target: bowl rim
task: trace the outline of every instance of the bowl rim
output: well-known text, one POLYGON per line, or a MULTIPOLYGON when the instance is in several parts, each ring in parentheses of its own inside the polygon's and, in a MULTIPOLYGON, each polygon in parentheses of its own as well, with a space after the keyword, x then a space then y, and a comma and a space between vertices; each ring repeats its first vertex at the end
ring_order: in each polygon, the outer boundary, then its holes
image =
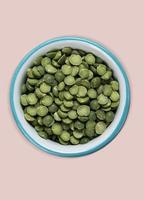
POLYGON ((23 58, 18 65, 12 77, 10 88, 10 106, 12 113, 12 114, 17 125, 22 134, 33 144, 40 149, 50 154, 62 157, 76 157, 85 156, 89 154, 93 153, 99 150, 104 147, 112 141, 118 134, 122 128, 127 118, 129 112, 130 106, 130 87, 128 78, 126 73, 122 65, 116 56, 109 50, 98 42, 82 37, 69 36, 66 36, 62 37, 58 37, 51 39, 48 40, 38 45, 28 52, 23 58), (15 81, 17 77, 19 72, 23 65, 35 52, 44 47, 52 43, 62 41, 67 41, 65 40, 84 42, 88 44, 96 46, 98 48, 108 55, 117 65, 117 66, 121 72, 124 78, 126 87, 126 95, 125 106, 123 114, 120 120, 112 134, 111 134, 109 138, 108 138, 98 145, 85 151, 78 153, 80 152, 74 153, 68 153, 56 152, 42 146, 35 141, 29 135, 23 127, 20 122, 16 113, 14 104, 13 100, 14 90, 15 81))

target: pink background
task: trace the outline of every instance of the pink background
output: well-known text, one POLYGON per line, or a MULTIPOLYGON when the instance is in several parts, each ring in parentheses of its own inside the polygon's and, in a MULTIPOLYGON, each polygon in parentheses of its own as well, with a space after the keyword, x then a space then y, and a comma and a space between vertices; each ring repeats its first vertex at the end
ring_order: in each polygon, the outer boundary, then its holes
POLYGON ((93 200, 98 199, 103 200, 108 199, 112 200, 119 199, 123 199, 140 200, 144 199, 144 131, 144 123, 143 121, 144 111, 144 28, 143 22, 144 16, 144 0, 123 0, 119 1, 113 0, 75 0, 71 1, 65 0, 40 0, 36 1, 32 0, 0 0, 0 105, 0 111, 1 115, 0 126, 0 200, 46 199, 55 200, 59 199, 68 200, 78 199, 87 200, 93 200), (132 96, 131 109, 126 123, 118 137, 110 144, 107 147, 96 153, 86 157, 69 159, 55 157, 42 152, 29 143, 19 132, 15 124, 10 111, 9 102, 9 88, 12 75, 18 63, 25 54, 36 45, 50 38, 64 35, 75 35, 87 37, 101 42, 111 49, 120 59, 124 65, 130 80, 132 96))

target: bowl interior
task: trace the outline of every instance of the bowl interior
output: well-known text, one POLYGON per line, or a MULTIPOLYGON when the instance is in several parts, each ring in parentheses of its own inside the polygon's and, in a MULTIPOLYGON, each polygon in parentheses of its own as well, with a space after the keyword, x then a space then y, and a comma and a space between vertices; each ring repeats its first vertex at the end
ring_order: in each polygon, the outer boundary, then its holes
POLYGON ((126 87, 125 80, 121 71, 115 62, 110 56, 97 46, 88 43, 83 41, 71 40, 68 39, 64 41, 58 40, 60 41, 54 41, 41 47, 37 50, 33 52, 32 53, 30 57, 24 62, 20 64, 21 66, 17 74, 14 85, 14 89, 13 102, 16 114, 18 119, 18 123, 20 123, 23 130, 27 135, 39 145, 51 151, 56 152, 68 154, 71 153, 79 153, 87 151, 90 149, 94 148, 102 143, 109 138, 114 131, 121 118, 123 114, 125 105, 126 97, 126 87), (106 62, 113 71, 115 76, 118 80, 120 84, 120 95, 121 95, 119 108, 118 109, 116 113, 114 121, 112 122, 102 135, 90 141, 89 143, 85 144, 81 144, 73 146, 72 145, 64 146, 54 142, 50 140, 45 140, 39 137, 34 128, 30 126, 28 122, 24 119, 23 112, 19 102, 20 96, 20 87, 23 81, 26 74, 26 69, 30 67, 32 63, 33 59, 35 59, 37 56, 45 54, 45 53, 54 49, 66 47, 66 46, 69 47, 81 49, 87 52, 91 52, 100 57, 106 62))

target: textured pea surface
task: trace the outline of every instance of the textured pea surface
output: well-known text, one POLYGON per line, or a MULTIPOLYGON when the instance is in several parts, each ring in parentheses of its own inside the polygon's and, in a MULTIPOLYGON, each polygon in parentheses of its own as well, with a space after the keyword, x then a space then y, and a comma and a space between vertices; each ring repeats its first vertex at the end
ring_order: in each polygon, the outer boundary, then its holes
POLYGON ((86 52, 81 49, 73 49, 70 47, 64 47, 63 49, 59 49, 48 52, 46 54, 38 56, 32 63, 31 67, 26 70, 26 77, 21 86, 20 104, 23 110, 25 119, 35 130, 38 135, 43 139, 59 143, 59 145, 82 145, 99 136, 104 133, 107 128, 113 121, 120 102, 119 81, 114 77, 113 72, 105 61, 90 52, 86 52))

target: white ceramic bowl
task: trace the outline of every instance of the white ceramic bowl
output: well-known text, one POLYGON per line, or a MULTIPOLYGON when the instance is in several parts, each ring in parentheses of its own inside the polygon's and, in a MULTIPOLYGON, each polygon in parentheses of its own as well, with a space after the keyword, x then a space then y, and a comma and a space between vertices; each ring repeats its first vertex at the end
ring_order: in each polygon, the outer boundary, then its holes
POLYGON ((20 130, 23 134, 28 140, 39 148, 49 153, 60 156, 71 157, 81 156, 89 154, 96 151, 100 149, 106 145, 114 139, 121 129, 126 119, 129 110, 130 100, 130 92, 129 83, 125 72, 122 66, 116 57, 107 49, 101 45, 96 42, 92 41, 88 39, 76 37, 60 37, 53 39, 49 40, 39 45, 33 49, 22 59, 17 68, 12 79, 10 91, 10 99, 11 109, 16 123, 20 130), (114 120, 102 135, 92 140, 86 144, 72 145, 65 146, 54 142, 50 140, 45 140, 39 137, 35 130, 28 123, 24 118, 22 109, 19 102, 20 96, 20 86, 24 79, 26 73, 26 69, 31 66, 32 61, 39 55, 43 54, 56 48, 62 48, 66 46, 70 46, 69 47, 81 49, 88 52, 91 52, 105 60, 110 67, 112 69, 120 84, 120 95, 121 95, 119 108, 118 109, 114 120))

